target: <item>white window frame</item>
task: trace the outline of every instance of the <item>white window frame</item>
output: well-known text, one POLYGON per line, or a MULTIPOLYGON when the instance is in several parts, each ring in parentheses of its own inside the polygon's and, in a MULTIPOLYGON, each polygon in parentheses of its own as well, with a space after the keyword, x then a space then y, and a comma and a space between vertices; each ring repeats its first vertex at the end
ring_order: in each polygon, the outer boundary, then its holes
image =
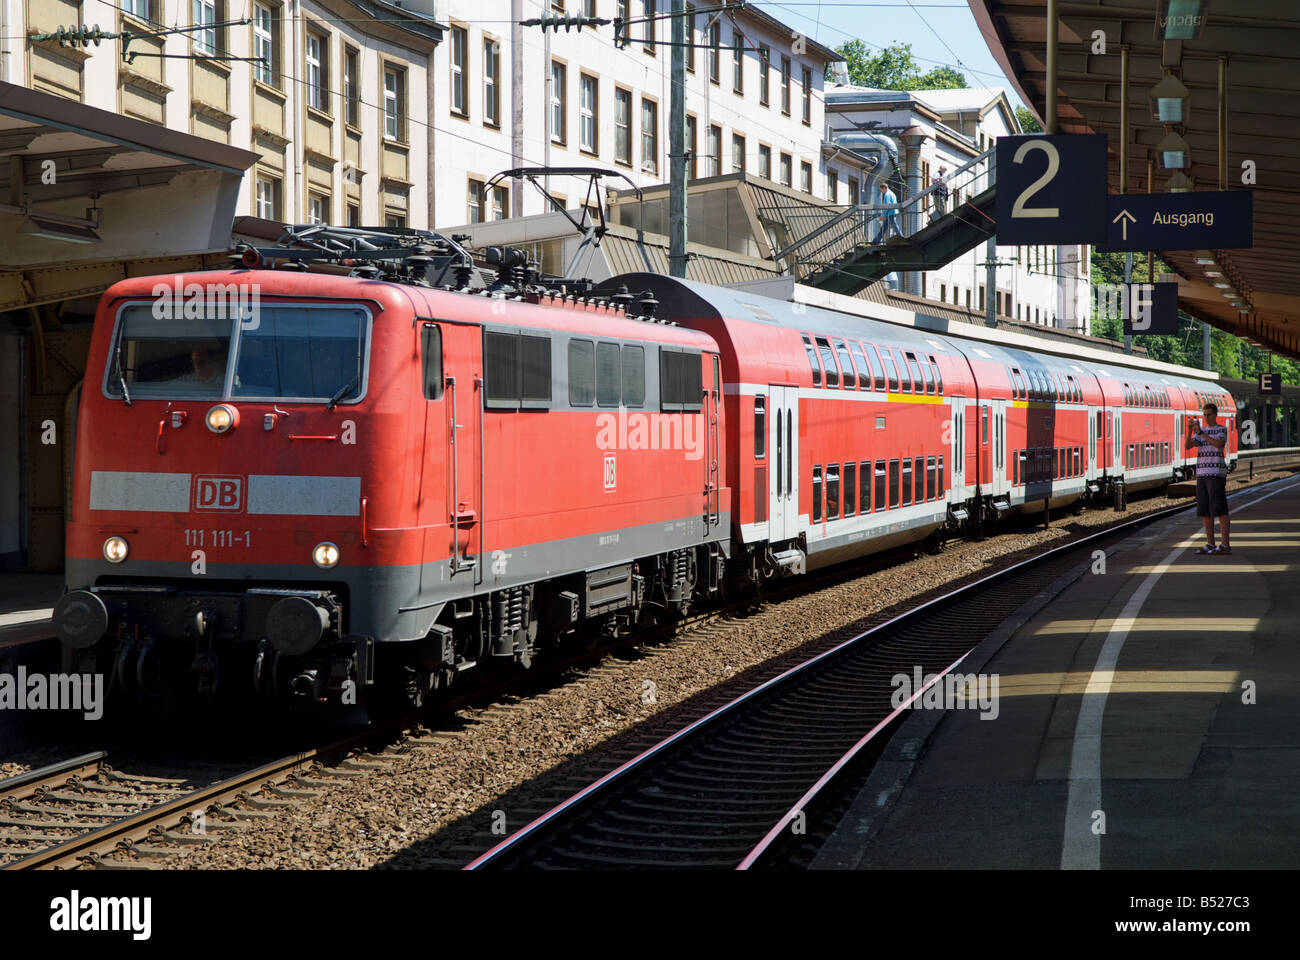
POLYGON ((598 81, 596 77, 580 73, 580 97, 579 108, 580 118, 579 145, 581 149, 594 154, 598 152, 597 107, 598 101, 598 81))
POLYGON ((217 0, 194 0, 192 9, 195 29, 193 36, 193 43, 195 51, 212 56, 217 54, 217 0))
POLYGON ((492 38, 484 38, 484 123, 495 127, 500 125, 500 43, 492 38))
MULTIPOLYGON (((255 79, 267 85, 275 85, 276 70, 274 12, 270 7, 260 3, 254 3, 253 34, 254 56, 258 58, 253 64, 255 79)), ((149 0, 144 0, 146 7, 149 0)))
POLYGON ((404 71, 392 66, 384 66, 384 139, 402 143, 405 139, 403 129, 404 71))
POLYGON ((326 73, 328 66, 326 38, 307 31, 304 45, 307 70, 307 101, 309 106, 322 111, 326 110, 326 85, 328 81, 326 73))
POLYGON ((658 102, 642 97, 641 102, 641 168, 644 173, 658 174, 659 169, 658 156, 658 102), (651 128, 647 130, 647 120, 648 116, 652 120, 651 128))

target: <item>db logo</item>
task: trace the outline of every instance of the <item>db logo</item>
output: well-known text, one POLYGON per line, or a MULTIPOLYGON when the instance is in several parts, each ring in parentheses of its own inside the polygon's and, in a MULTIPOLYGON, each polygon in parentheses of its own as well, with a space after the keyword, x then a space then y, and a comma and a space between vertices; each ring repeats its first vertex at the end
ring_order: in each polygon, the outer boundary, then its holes
POLYGON ((242 507, 242 490, 243 478, 230 476, 197 476, 195 486, 194 509, 198 511, 240 511, 242 507))
POLYGON ((616 489, 616 457, 613 455, 609 455, 604 458, 604 490, 611 491, 616 489))

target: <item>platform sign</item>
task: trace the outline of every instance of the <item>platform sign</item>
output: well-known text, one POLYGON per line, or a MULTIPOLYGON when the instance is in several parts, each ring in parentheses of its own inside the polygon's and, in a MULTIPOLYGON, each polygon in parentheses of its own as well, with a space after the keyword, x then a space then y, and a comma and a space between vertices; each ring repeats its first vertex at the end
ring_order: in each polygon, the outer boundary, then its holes
POLYGON ((1128 336, 1139 335, 1165 335, 1176 334, 1178 329, 1177 282, 1160 282, 1156 283, 1132 283, 1127 285, 1123 316, 1124 335, 1128 336))
POLYGON ((1282 391, 1281 374, 1275 373, 1259 373, 1259 391, 1261 395, 1281 395, 1282 391))
POLYGON ((1033 134, 998 138, 996 146, 996 183, 997 243, 1003 245, 1075 243, 1090 244, 1103 243, 1108 235, 1105 214, 1107 139, 1104 134, 1055 135, 1033 134))
POLYGON ((1253 245, 1253 192, 1246 190, 1228 191, 1109 195, 1107 199, 1108 238, 1099 249, 1104 252, 1127 251, 1249 248, 1253 245))

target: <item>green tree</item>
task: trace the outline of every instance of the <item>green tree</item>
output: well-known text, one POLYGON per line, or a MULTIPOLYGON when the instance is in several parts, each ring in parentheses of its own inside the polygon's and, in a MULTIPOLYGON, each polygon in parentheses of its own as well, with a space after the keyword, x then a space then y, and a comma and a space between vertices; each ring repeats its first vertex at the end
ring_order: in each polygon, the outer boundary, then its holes
POLYGON ((845 59, 851 83, 879 89, 898 90, 952 89, 966 88, 968 84, 963 74, 949 66, 939 66, 923 74, 912 53, 910 43, 894 43, 873 54, 863 41, 854 39, 841 44, 837 51, 845 59))
POLYGON ((1042 132, 1042 127, 1032 113, 1025 106, 1018 106, 1015 111, 1021 130, 1025 133, 1035 133, 1042 132))

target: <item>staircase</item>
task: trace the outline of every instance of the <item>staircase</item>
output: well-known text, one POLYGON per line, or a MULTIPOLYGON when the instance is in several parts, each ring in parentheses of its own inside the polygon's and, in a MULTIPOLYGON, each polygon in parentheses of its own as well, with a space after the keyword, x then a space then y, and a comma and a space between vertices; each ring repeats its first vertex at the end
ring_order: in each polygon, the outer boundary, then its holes
POLYGON ((834 292, 852 295, 891 273, 931 270, 942 266, 994 236, 996 230, 993 173, 993 148, 953 171, 947 178, 950 194, 945 215, 933 216, 935 185, 895 205, 861 205, 850 208, 778 252, 773 259, 784 261, 798 282, 834 292), (892 236, 884 243, 878 241, 887 215, 895 212, 904 228, 904 236, 892 236))

